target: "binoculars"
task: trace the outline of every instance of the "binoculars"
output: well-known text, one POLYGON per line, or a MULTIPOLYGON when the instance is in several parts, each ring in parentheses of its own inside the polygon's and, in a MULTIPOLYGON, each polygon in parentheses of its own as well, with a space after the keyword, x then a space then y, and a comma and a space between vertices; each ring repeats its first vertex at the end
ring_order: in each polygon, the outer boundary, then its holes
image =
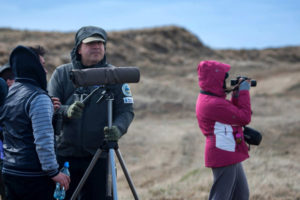
POLYGON ((234 86, 238 84, 240 79, 242 78, 244 80, 250 80, 250 83, 251 87, 256 87, 257 83, 256 80, 246 77, 240 76, 239 76, 235 79, 231 80, 231 86, 234 86))

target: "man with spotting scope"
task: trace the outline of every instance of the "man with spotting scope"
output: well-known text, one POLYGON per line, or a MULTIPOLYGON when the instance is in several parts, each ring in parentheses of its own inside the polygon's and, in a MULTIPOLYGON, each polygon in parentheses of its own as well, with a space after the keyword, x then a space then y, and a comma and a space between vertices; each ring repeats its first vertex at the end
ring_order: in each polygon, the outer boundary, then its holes
MULTIPOLYGON (((70 172, 72 180, 69 190, 67 192, 66 199, 70 199, 79 182, 93 157, 96 151, 101 145, 104 139, 111 141, 117 142, 120 137, 125 134, 134 116, 133 109, 133 99, 128 84, 116 84, 107 86, 114 96, 113 107, 113 119, 111 128, 107 128, 108 118, 107 103, 104 98, 98 103, 96 103, 101 96, 103 91, 102 89, 98 90, 86 103, 80 102, 99 85, 75 88, 70 78, 70 71, 73 69, 102 68, 114 67, 107 63, 105 53, 106 49, 107 35, 105 31, 101 28, 92 26, 87 26, 79 29, 75 36, 75 45, 71 53, 71 63, 62 65, 56 68, 49 82, 49 94, 60 99, 62 105, 57 112, 63 116, 63 127, 60 135, 57 136, 57 158, 61 167, 65 161, 69 161, 70 165, 70 172)), ((79 199, 93 200, 94 199, 105 199, 106 191, 107 156, 106 151, 102 153, 86 182, 79 195, 79 199)))

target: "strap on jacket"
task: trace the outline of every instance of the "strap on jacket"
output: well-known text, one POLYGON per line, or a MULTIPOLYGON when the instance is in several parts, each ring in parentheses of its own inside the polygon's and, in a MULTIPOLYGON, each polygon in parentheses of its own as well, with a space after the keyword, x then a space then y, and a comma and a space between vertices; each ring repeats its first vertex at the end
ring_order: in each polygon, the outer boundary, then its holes
POLYGON ((213 96, 217 96, 217 95, 210 92, 204 91, 205 90, 200 90, 200 93, 203 94, 213 96))

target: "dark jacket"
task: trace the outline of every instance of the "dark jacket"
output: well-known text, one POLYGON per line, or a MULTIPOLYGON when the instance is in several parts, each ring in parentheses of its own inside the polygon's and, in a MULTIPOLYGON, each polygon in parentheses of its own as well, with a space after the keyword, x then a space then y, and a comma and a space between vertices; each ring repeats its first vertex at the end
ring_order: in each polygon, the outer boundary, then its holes
POLYGON ((5 81, 5 80, 0 77, 0 106, 2 105, 8 92, 8 87, 5 81))
MULTIPOLYGON (((5 81, 5 80, 0 77, 0 109, 1 111, 1 107, 4 102, 8 92, 8 87, 5 81)), ((0 153, 2 152, 3 154, 3 151, 1 147, 2 147, 3 136, 2 129, 2 128, 0 124, 0 139, 1 141, 0 146, 1 144, 0 150, 1 148, 0 153)), ((4 158, 2 157, 4 156, 0 156, 0 159, 4 158)))
MULTIPOLYGON (((78 31, 75 37, 75 46, 71 53, 72 63, 67 64, 57 67, 52 76, 49 82, 48 89, 51 96, 59 97, 62 105, 58 112, 64 114, 63 130, 61 135, 57 137, 57 154, 61 156, 86 157, 93 156, 104 140, 103 128, 108 125, 107 112, 107 102, 104 97, 99 103, 96 103, 104 89, 100 89, 85 105, 83 113, 80 119, 71 120, 66 118, 66 113, 68 108, 75 100, 76 96, 85 96, 98 86, 83 87, 75 88, 70 78, 70 71, 73 69, 82 69, 87 67, 82 65, 80 56, 77 52, 78 47, 83 39, 96 34, 107 40, 105 31, 96 27, 89 26, 83 28, 78 31)), ((113 125, 116 125, 120 130, 122 134, 125 134, 134 116, 132 103, 126 102, 126 98, 132 98, 130 93, 122 92, 129 88, 127 84, 118 84, 107 86, 107 88, 114 94, 113 109, 113 125)), ((106 57, 104 57, 100 62, 93 66, 89 66, 89 68, 114 67, 106 62, 106 57)))
POLYGON ((46 74, 40 62, 38 55, 37 55, 27 47, 19 46, 12 51, 10 58, 10 62, 13 70, 16 75, 16 81, 10 89, 1 111, 0 120, 2 126, 3 124, 4 143, 3 145, 5 156, 3 167, 3 171, 12 172, 16 175, 27 176, 41 176, 49 174, 57 173, 57 168, 52 172, 45 172, 43 171, 37 154, 35 145, 31 120, 29 116, 30 102, 38 95, 43 94, 47 95, 46 88, 46 74))

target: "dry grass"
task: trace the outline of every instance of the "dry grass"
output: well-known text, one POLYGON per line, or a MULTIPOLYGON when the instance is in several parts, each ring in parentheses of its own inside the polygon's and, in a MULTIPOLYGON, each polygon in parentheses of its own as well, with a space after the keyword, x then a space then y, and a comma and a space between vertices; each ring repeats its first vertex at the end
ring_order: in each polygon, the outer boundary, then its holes
MULTIPOLYGON (((299 156, 300 150, 300 121, 300 47, 290 47, 274 49, 256 50, 214 50, 203 45, 199 39, 184 29, 176 27, 163 27, 152 29, 117 32, 109 32, 109 42, 107 47, 108 61, 118 66, 139 66, 141 71, 141 80, 139 84, 130 84, 134 95, 136 116, 127 134, 120 142, 120 148, 140 198, 147 200, 198 200, 207 199, 212 181, 212 175, 210 169, 205 168, 203 163, 204 139, 198 127, 194 111, 195 104, 198 93, 198 87, 196 70, 198 62, 204 59, 215 59, 232 65, 230 79, 238 75, 245 75, 257 79, 259 86, 251 89, 253 116, 251 126, 263 132, 263 141, 259 147, 252 147, 250 152, 251 158, 243 163, 247 174, 251 196, 250 200, 300 200, 300 160, 299 156)), ((4 64, 8 60, 9 52, 18 44, 32 45, 39 44, 44 45, 48 51, 47 57, 48 69, 50 75, 56 66, 69 61, 69 54, 73 45, 74 33, 38 32, 19 31, 7 29, 0 29, 0 64, 4 64)), ((122 172, 119 167, 118 178, 119 199, 133 199, 122 172)))

